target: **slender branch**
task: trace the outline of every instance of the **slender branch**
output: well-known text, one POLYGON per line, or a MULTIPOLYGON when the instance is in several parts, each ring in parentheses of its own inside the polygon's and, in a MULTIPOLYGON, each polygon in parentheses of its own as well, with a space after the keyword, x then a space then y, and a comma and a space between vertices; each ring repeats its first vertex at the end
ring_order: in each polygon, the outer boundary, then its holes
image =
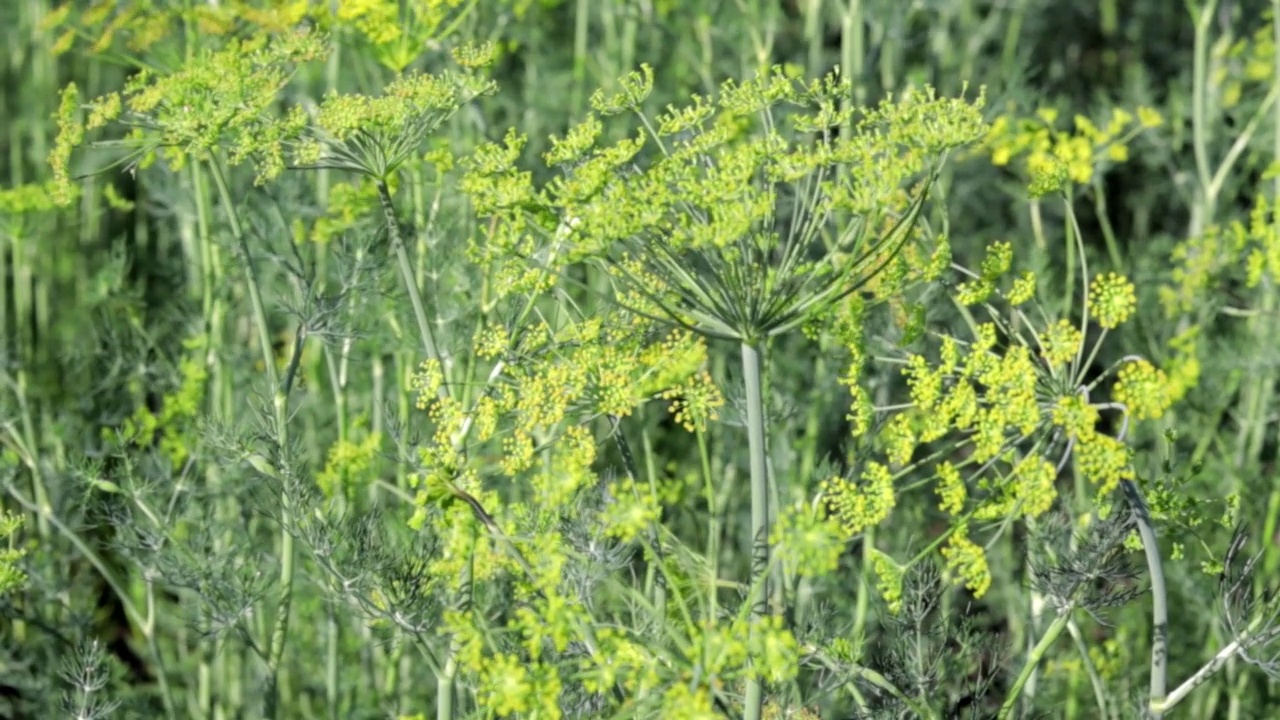
POLYGON ((1016 706, 1023 688, 1032 675, 1047 651, 1059 637, 1070 619, 1072 605, 1058 610, 1057 615, 1037 644, 1031 649, 1029 656, 1019 675, 1008 692, 1004 701, 997 715, 997 720, 1005 720, 1010 717, 1016 706))

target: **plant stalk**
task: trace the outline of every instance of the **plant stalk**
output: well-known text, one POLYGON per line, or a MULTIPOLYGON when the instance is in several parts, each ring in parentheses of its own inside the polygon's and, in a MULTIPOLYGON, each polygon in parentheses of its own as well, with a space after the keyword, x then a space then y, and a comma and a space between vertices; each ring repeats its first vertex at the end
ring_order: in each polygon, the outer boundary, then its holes
MULTIPOLYGON (((768 572, 770 557, 768 511, 768 481, 762 389, 762 364, 760 350, 752 341, 744 341, 741 345, 746 400, 750 479, 752 551, 751 574, 751 585, 754 598, 751 614, 750 635, 752 645, 758 641, 760 623, 768 611, 768 600, 771 596, 768 572)), ((747 720, 760 720, 763 709, 763 686, 756 667, 749 677, 746 688, 744 716, 747 720)))

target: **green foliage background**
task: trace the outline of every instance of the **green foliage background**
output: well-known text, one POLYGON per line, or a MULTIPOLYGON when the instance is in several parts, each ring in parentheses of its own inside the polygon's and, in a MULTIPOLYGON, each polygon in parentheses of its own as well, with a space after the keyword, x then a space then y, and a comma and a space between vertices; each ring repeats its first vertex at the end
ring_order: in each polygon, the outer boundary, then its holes
POLYGON ((664 717, 1126 717, 1265 718, 1280 714, 1277 661, 1280 407, 1280 3, 1259 1, 703 0, 12 1, 1 4, 0 392, 0 717, 664 717), (815 216, 790 277, 783 241, 767 234, 815 216), (778 298, 795 314, 741 311, 757 297, 778 298), (737 308, 737 324, 714 321, 712 295, 737 308), (852 226, 865 246, 836 242, 852 226))

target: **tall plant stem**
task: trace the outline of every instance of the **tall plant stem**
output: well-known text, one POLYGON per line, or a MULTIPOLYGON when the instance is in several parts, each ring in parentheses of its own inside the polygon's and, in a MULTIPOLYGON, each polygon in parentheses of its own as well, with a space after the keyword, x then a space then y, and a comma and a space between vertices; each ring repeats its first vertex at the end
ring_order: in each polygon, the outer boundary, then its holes
MULTIPOLYGON (((767 603, 771 595, 768 572, 770 555, 769 540, 768 481, 762 389, 762 363, 760 350, 754 342, 744 341, 741 345, 746 400, 750 479, 752 551, 751 576, 754 597, 750 627, 752 645, 758 640, 760 624, 768 610, 767 603)), ((748 720, 760 720, 763 708, 763 683, 756 673, 749 677, 746 688, 744 716, 748 720)))
POLYGON ((1217 4, 1216 0, 1208 0, 1193 16, 1195 30, 1193 49, 1192 126, 1192 143, 1201 194, 1193 210, 1190 236, 1196 236, 1212 221, 1216 202, 1211 190, 1212 172, 1208 155, 1209 129, 1207 125, 1209 80, 1208 76, 1209 36, 1217 4))
MULTIPOLYGON (((208 163, 219 197, 226 211, 230 229, 241 253, 251 305, 268 383, 273 392, 272 405, 277 447, 281 454, 288 452, 288 431, 287 427, 289 386, 281 385, 276 369, 269 328, 253 258, 238 217, 225 175, 217 158, 210 157, 208 163)), ((292 600, 295 569, 294 538, 291 531, 292 509, 287 488, 282 488, 280 506, 281 515, 280 584, 277 600, 274 625, 267 648, 267 691, 264 716, 270 720, 274 720, 278 712, 280 667, 287 639, 292 600)), ((299 332, 285 382, 291 382, 301 354, 304 333, 299 332)))
MULTIPOLYGON (((449 371, 435 341, 416 280, 414 271, 397 218, 389 189, 385 180, 377 179, 376 186, 386 225, 389 233, 405 287, 413 309, 423 347, 429 357, 441 363, 442 370, 447 378, 449 371)), ((443 396, 447 391, 442 384, 439 392, 443 396)))
MULTIPOLYGON (((375 182, 387 230, 390 236, 405 289, 410 298, 421 341, 428 356, 440 363, 442 371, 448 379, 450 369, 436 344, 418 285, 412 262, 405 244, 388 185, 384 179, 380 178, 375 182)), ((451 642, 437 677, 436 720, 452 720, 455 714, 454 703, 457 665, 456 660, 457 645, 456 640, 451 642)), ((448 394, 447 383, 443 383, 437 392, 442 398, 448 394)), ((459 444, 465 439, 466 430, 456 439, 459 444)), ((470 581, 470 571, 463 580, 464 588, 470 581)), ((465 429, 471 428, 469 418, 465 429)))
POLYGON ((1057 615, 1037 644, 1032 648, 1028 658, 1021 671, 1009 691, 997 715, 997 720, 1004 720, 1010 717, 1016 707, 1024 687, 1048 650, 1058 638, 1066 627, 1071 615, 1071 606, 1059 609, 1057 615))
POLYGON ((1158 709, 1165 699, 1167 690, 1167 653, 1168 609, 1166 588, 1159 548, 1149 512, 1140 490, 1134 482, 1126 480, 1121 485, 1130 504, 1144 549, 1151 580, 1153 631, 1150 688, 1149 693, 1153 720, 1159 720, 1163 713, 1158 709))
MULTIPOLYGON (((1265 420, 1267 399, 1273 400, 1277 389, 1275 373, 1267 372, 1263 383, 1267 389, 1266 393, 1259 392, 1251 406, 1249 415, 1251 432, 1248 452, 1252 458, 1259 458, 1265 445, 1267 424, 1265 420)), ((1272 291, 1263 293, 1261 312, 1258 319, 1267 333, 1270 347, 1277 328, 1276 313, 1277 293, 1274 288, 1275 282, 1264 279, 1264 283, 1270 283, 1272 291)), ((1280 490, 1273 486, 1268 501, 1263 536, 1268 538, 1275 537, 1277 523, 1280 519, 1280 490)), ((1273 162, 1280 161, 1280 102, 1273 107, 1272 125, 1273 135, 1272 156, 1273 162)), ((1270 543, 1263 564, 1263 572, 1258 576, 1259 580, 1273 578, 1280 558, 1270 543)), ((1272 11, 1273 37, 1280 42, 1280 0, 1271 0, 1272 11)), ((1274 180, 1272 191, 1275 198, 1280 198, 1280 176, 1274 180)), ((1273 73, 1280 73, 1280 53, 1275 53, 1273 73)))

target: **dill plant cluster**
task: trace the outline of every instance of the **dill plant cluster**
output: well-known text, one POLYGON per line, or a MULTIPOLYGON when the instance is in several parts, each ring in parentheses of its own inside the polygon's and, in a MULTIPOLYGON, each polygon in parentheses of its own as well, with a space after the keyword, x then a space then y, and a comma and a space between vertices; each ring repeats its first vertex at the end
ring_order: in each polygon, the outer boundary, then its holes
POLYGON ((0 715, 17 717, 514 718, 993 718, 1264 717, 1276 710, 1276 432, 1280 15, 1204 0, 1173 21, 1158 3, 1103 0, 1067 59, 1043 54, 1063 21, 1049 3, 1015 0, 1002 9, 879 2, 587 3, 505 1, 133 3, 27 1, 14 8, 4 111, 16 116, 0 209, 0 715), (1146 48, 1189 32, 1193 45, 1161 59, 1164 76, 1112 49, 1121 33, 1146 48), (1100 88, 1075 87, 1075 62, 1093 63, 1100 88))

